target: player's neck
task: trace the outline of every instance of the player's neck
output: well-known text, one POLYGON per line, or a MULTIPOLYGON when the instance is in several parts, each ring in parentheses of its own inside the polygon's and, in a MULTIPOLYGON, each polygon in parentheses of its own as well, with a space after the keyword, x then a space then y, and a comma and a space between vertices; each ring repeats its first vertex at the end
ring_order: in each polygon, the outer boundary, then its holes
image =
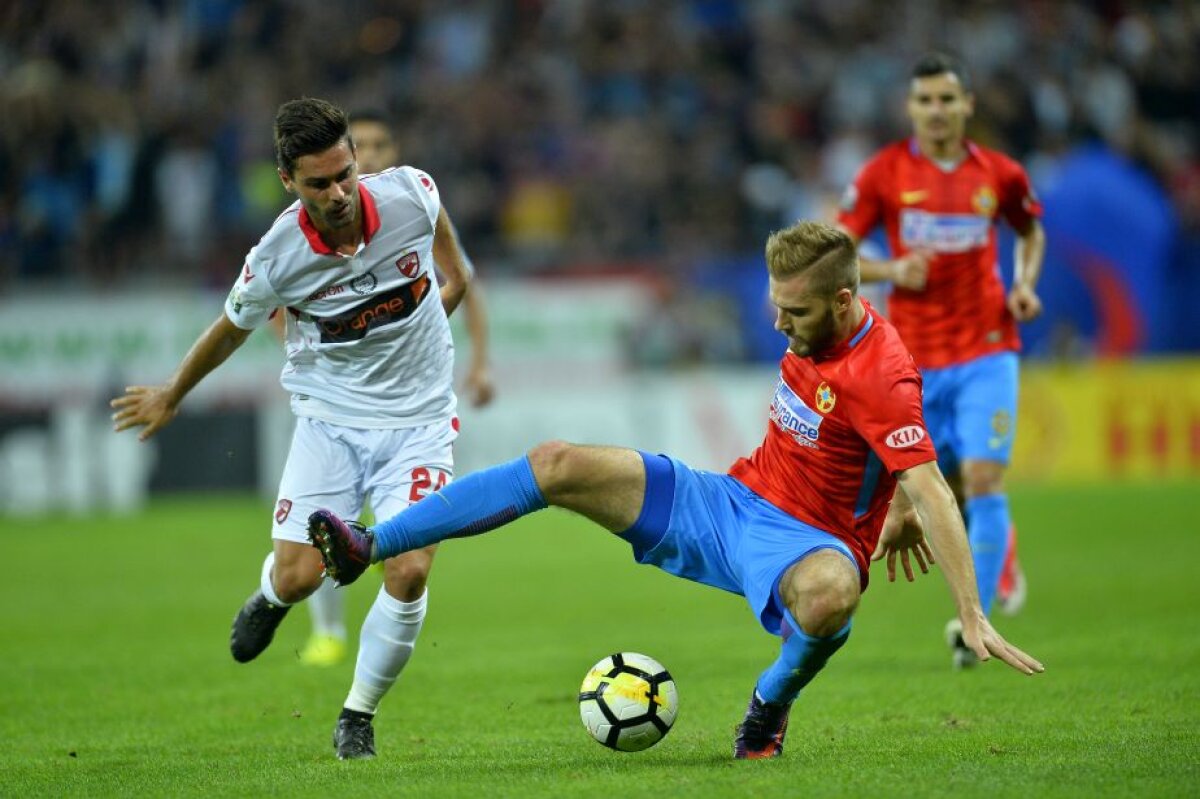
POLYGON ((364 239, 362 211, 360 207, 355 220, 341 228, 325 228, 316 224, 317 231, 325 244, 335 251, 347 255, 354 255, 364 239))
POLYGON ((954 138, 939 140, 917 138, 918 149, 925 157, 938 162, 957 162, 966 157, 966 146, 963 138, 954 138))
POLYGON ((861 298, 855 296, 845 317, 842 327, 839 331, 837 339, 840 343, 851 337, 858 329, 861 325, 866 314, 866 310, 861 298))

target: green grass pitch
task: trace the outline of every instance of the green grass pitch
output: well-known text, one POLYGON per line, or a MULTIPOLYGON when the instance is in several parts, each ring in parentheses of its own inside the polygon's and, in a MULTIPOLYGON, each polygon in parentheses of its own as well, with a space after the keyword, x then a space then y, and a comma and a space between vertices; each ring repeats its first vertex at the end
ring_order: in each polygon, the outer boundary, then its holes
MULTIPOLYGON (((308 627, 307 609, 293 611, 269 650, 251 665, 234 664, 226 648, 231 618, 255 584, 268 543, 269 502, 225 496, 160 500, 138 518, 0 520, 7 576, 1 583, 0 795, 5 796, 748 796, 1194 796, 1200 794, 1200 580, 1200 486, 1190 485, 1074 490, 1022 489, 1012 497, 1031 589, 1024 615, 998 621, 1002 632, 1046 662, 1046 674, 1028 679, 993 661, 970 673, 952 674, 940 632, 951 611, 941 574, 891 586, 877 569, 847 646, 807 690, 793 711, 786 757, 773 762, 734 762, 730 741, 756 675, 775 655, 776 641, 760 630, 739 597, 696 586, 633 563, 624 544, 566 513, 547 511, 494 534, 444 545, 431 582, 430 615, 412 663, 383 705, 376 722, 379 758, 344 764, 333 759, 329 736, 354 666, 315 672, 296 661, 308 627), (612 753, 590 740, 579 722, 575 693, 588 666, 618 649, 644 652, 667 664, 680 686, 680 720, 662 744, 639 754, 612 753)), ((373 572, 347 591, 353 631, 379 583, 373 572)))

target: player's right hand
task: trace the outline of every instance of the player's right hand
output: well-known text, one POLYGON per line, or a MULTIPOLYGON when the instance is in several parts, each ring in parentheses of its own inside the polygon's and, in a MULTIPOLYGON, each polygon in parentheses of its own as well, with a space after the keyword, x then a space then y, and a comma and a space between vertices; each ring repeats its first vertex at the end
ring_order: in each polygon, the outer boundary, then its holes
POLYGON ((873 562, 886 558, 888 580, 894 583, 896 579, 896 558, 899 553, 905 576, 909 582, 915 581, 915 574, 910 559, 910 553, 917 563, 922 573, 927 575, 930 564, 936 563, 934 555, 925 537, 923 527, 915 510, 910 509, 903 512, 896 512, 894 504, 887 515, 875 550, 869 558, 873 562))
POLYGON ((983 662, 995 656, 1017 670, 1027 675, 1032 675, 1044 672, 1044 666, 1036 659, 1006 641, 991 625, 987 618, 981 613, 977 616, 961 619, 963 623, 963 641, 976 655, 983 662))
POLYGON ((114 423, 114 431, 118 432, 134 427, 144 427, 138 437, 142 441, 147 440, 174 418, 178 411, 177 405, 169 389, 165 386, 131 386, 125 388, 125 394, 112 400, 109 405, 117 411, 111 417, 114 423))
POLYGON ((465 380, 465 385, 472 406, 478 408, 487 406, 495 396, 495 385, 490 372, 486 365, 478 364, 472 366, 465 380))
POLYGON ((932 252, 924 249, 915 249, 892 261, 892 284, 898 287, 914 291, 923 291, 926 285, 932 252))

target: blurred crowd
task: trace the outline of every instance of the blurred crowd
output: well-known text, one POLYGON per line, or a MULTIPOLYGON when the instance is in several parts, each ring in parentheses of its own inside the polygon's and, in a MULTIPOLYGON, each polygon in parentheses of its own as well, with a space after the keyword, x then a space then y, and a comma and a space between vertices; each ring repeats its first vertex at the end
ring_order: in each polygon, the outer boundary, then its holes
POLYGON ((393 119, 405 159, 433 174, 470 254, 490 273, 646 261, 668 268, 709 256, 758 250, 765 232, 800 216, 829 216, 831 203, 876 145, 906 133, 903 100, 910 63, 926 48, 948 48, 962 55, 972 71, 978 108, 971 135, 1020 158, 1036 176, 1074 143, 1093 138, 1145 167, 1170 194, 1184 227, 1200 230, 1200 5, 1192 0, 1154 2, 1018 0, 928 1, 813 0, 742 3, 731 0, 521 0, 507 4, 473 0, 106 0, 11 0, 0 6, 0 284, 111 287, 150 283, 226 286, 246 250, 287 202, 274 173, 270 122, 281 101, 303 95, 326 97, 349 109, 379 109, 393 119))

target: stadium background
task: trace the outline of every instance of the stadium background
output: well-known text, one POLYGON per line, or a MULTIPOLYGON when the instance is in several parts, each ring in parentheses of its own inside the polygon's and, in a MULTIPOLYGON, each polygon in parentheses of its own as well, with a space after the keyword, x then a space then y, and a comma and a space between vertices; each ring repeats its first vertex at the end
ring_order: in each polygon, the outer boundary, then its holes
MULTIPOLYGON (((913 796, 1187 796, 1200 794, 1200 642, 1194 629, 1200 473, 1200 197, 1200 6, 1193 2, 733 2, 729 0, 313 3, 306 0, 116 0, 0 3, 0 541, 4 554, 0 699, 0 796, 264 796, 269 795, 560 796, 890 796, 903 784, 913 796), (256 580, 291 419, 277 381, 282 356, 270 334, 258 333, 189 398, 180 417, 147 446, 109 431, 107 400, 124 385, 162 380, 218 310, 248 248, 285 203, 271 162, 270 121, 279 102, 306 93, 392 114, 407 160, 433 173, 488 289, 499 397, 487 410, 465 408, 457 457, 464 472, 508 457, 538 438, 557 436, 657 447, 717 470, 758 442, 781 343, 765 316, 761 250, 764 234, 801 216, 829 217, 844 184, 875 145, 906 132, 901 107, 909 62, 932 46, 957 48, 972 66, 980 105, 971 133, 1026 163, 1047 206, 1046 318, 1029 328, 1012 496, 1031 593, 1027 609, 1000 629, 1047 663, 1047 674, 1029 681, 994 665, 951 679, 940 629, 952 611, 940 578, 889 586, 878 567, 846 651, 793 715, 787 758, 743 770, 727 759, 731 727, 744 708, 748 682, 779 644, 750 623, 739 599, 631 566, 626 547, 566 513, 541 512, 497 535, 447 544, 434 575, 434 605, 417 654, 377 720, 381 757, 348 770, 329 755, 328 734, 354 664, 325 672, 296 665, 308 619, 293 613, 269 651, 247 668, 226 655, 230 618, 256 580), (576 689, 585 668, 616 649, 646 651, 669 665, 681 688, 682 718, 664 744, 630 760, 593 745, 577 722, 576 689)), ((348 621, 354 630, 375 588, 348 591, 348 621)))
POLYGON ((188 401, 183 418, 147 447, 105 433, 105 400, 123 384, 162 380, 217 309, 247 250, 287 201, 274 174, 269 123, 280 101, 305 94, 384 111, 395 120, 405 160, 433 173, 489 292, 499 401, 485 412, 465 408, 459 462, 467 470, 510 455, 545 435, 669 449, 716 469, 757 442, 770 372, 781 345, 766 312, 760 250, 765 234, 799 217, 830 218, 839 193, 874 147, 907 131, 902 106, 907 66, 922 49, 945 46, 966 54, 979 100, 971 134, 1025 162, 1045 203, 1049 250, 1041 288, 1048 313, 1024 331, 1028 354, 1016 479, 1200 478, 1200 327, 1194 323, 1200 295, 1200 13, 1191 3, 908 3, 902 15, 870 2, 449 3, 124 0, 105 4, 14 2, 3 6, 0 95, 0 509, 11 515, 53 508, 138 507, 150 491, 252 488, 272 497, 290 424, 275 379, 279 350, 263 332, 188 401))

